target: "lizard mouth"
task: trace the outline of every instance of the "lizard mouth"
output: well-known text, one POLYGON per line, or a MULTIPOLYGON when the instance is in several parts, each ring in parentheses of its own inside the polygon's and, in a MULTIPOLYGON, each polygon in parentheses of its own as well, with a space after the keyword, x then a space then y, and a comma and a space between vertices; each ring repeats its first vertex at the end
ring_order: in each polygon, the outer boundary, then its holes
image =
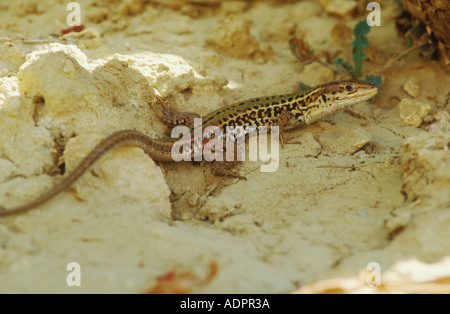
POLYGON ((351 96, 352 97, 337 100, 336 103, 345 104, 354 104, 368 100, 375 96, 378 92, 378 88, 375 86, 370 86, 370 87, 359 90, 354 92, 350 94, 351 96))
POLYGON ((366 89, 368 90, 363 90, 359 92, 357 92, 357 95, 356 95, 358 99, 363 99, 359 101, 367 100, 371 99, 373 97, 378 93, 378 89, 375 87, 376 88, 366 89))

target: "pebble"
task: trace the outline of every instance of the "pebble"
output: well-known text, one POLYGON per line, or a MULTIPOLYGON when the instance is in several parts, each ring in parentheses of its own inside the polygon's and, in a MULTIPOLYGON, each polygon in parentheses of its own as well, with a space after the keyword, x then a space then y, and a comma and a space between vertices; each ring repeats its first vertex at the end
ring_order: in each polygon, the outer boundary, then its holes
POLYGON ((411 77, 403 86, 403 90, 410 96, 414 98, 418 97, 421 93, 421 89, 416 78, 415 77, 411 77))
POLYGON ((194 207, 198 205, 199 204, 200 196, 198 193, 195 193, 188 198, 188 202, 191 207, 194 207))
POLYGON ((324 8, 326 12, 342 17, 346 16, 352 13, 357 8, 358 4, 358 2, 354 0, 320 0, 320 5, 324 8))
POLYGON ((231 14, 217 29, 212 32, 210 37, 206 39, 206 43, 221 54, 230 56, 231 57, 239 59, 264 60, 268 57, 269 51, 264 51, 260 47, 258 40, 251 34, 250 29, 251 21, 247 19, 241 19, 231 14))
POLYGON ((358 151, 364 146, 371 141, 372 137, 370 133, 361 128, 357 127, 344 133, 340 137, 330 144, 331 150, 338 154, 349 155, 353 154, 358 151))
POLYGON ((399 104, 399 108, 400 116, 401 120, 408 125, 418 127, 421 125, 424 119, 427 115, 431 108, 431 106, 427 104, 420 102, 408 99, 402 99, 399 104))
POLYGON ((334 75, 333 70, 317 62, 313 62, 313 63, 306 65, 303 70, 299 76, 299 80, 307 85, 312 86, 320 85, 325 82, 331 81, 334 79, 334 75))

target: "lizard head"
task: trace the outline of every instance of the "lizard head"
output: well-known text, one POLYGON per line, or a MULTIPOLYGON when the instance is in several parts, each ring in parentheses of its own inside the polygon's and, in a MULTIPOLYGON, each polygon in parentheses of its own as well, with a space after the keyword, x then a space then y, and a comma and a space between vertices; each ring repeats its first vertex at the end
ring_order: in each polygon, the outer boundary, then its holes
POLYGON ((373 97, 377 94, 378 90, 377 86, 373 84, 361 81, 348 80, 346 81, 336 81, 321 85, 318 89, 320 91, 321 97, 325 102, 328 106, 335 107, 339 107, 335 109, 337 109, 364 101, 368 100, 373 97))
POLYGON ((310 104, 303 109, 303 114, 306 124, 312 123, 330 114, 339 110, 363 101, 369 100, 377 94, 378 88, 373 84, 365 82, 353 80, 347 80, 345 81, 334 81, 315 87, 307 93, 311 99, 310 104))

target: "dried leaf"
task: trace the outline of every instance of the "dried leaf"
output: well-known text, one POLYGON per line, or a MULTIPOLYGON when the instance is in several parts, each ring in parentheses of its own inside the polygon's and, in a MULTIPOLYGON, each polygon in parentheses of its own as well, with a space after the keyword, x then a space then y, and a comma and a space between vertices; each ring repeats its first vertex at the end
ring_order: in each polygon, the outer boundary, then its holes
POLYGON ((344 50, 348 49, 353 37, 351 28, 346 25, 342 23, 336 23, 332 29, 331 34, 331 38, 335 45, 344 50))
POLYGON ((369 43, 365 35, 370 32, 370 26, 368 25, 366 20, 362 20, 354 27, 353 33, 355 36, 355 40, 351 44, 355 49, 352 58, 354 61, 354 75, 356 78, 360 77, 362 68, 362 60, 366 57, 364 53, 363 49, 368 47, 369 43))
POLYGON ((162 275, 157 278, 157 283, 150 289, 145 292, 147 294, 188 294, 193 293, 194 289, 198 288, 207 284, 217 275, 218 270, 218 266, 216 262, 212 262, 209 266, 209 271, 206 278, 202 279, 198 278, 195 274, 191 273, 183 273, 179 274, 174 271, 170 271, 162 275))
POLYGON ((302 62, 314 60, 313 56, 313 52, 309 46, 302 39, 293 37, 289 41, 289 45, 290 43, 291 50, 295 57, 302 62))

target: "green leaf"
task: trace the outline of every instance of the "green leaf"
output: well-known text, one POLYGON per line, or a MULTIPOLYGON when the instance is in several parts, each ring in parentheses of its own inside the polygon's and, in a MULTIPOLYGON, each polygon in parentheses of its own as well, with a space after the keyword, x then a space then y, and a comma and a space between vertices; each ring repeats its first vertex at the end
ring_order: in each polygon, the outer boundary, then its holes
POLYGON ((298 90, 301 91, 305 91, 311 89, 311 86, 307 85, 303 83, 299 83, 298 86, 298 90))
POLYGON ((353 32, 355 36, 355 40, 351 44, 354 48, 354 52, 352 58, 354 61, 354 69, 353 74, 356 78, 360 77, 362 68, 362 60, 366 57, 363 51, 363 48, 366 48, 370 45, 365 35, 369 33, 371 29, 366 20, 362 20, 354 27, 353 32))
POLYGON ((335 64, 339 66, 343 66, 344 62, 345 61, 341 58, 335 58, 334 60, 335 64))
POLYGON ((366 76, 364 79, 365 82, 371 83, 375 85, 380 89, 382 84, 382 77, 379 75, 375 76, 366 76))
POLYGON ((365 37, 361 37, 361 38, 358 43, 356 40, 351 43, 351 46, 356 47, 360 47, 367 48, 369 46, 369 42, 368 41, 365 37))
POLYGON ((360 37, 362 37, 370 32, 370 26, 368 25, 366 20, 365 19, 361 21, 354 27, 353 33, 357 38, 360 37))
POLYGON ((345 61, 341 58, 335 58, 334 61, 337 66, 340 66, 345 68, 349 73, 353 75, 354 71, 354 70, 351 64, 346 61, 345 61))
POLYGON ((359 78, 361 75, 362 65, 362 61, 366 56, 363 51, 363 49, 369 47, 369 42, 365 36, 367 34, 370 32, 371 27, 368 25, 366 20, 362 20, 355 25, 353 32, 355 39, 350 45, 355 48, 352 57, 354 65, 347 62, 340 58, 334 59, 335 65, 343 67, 355 78, 359 78))

